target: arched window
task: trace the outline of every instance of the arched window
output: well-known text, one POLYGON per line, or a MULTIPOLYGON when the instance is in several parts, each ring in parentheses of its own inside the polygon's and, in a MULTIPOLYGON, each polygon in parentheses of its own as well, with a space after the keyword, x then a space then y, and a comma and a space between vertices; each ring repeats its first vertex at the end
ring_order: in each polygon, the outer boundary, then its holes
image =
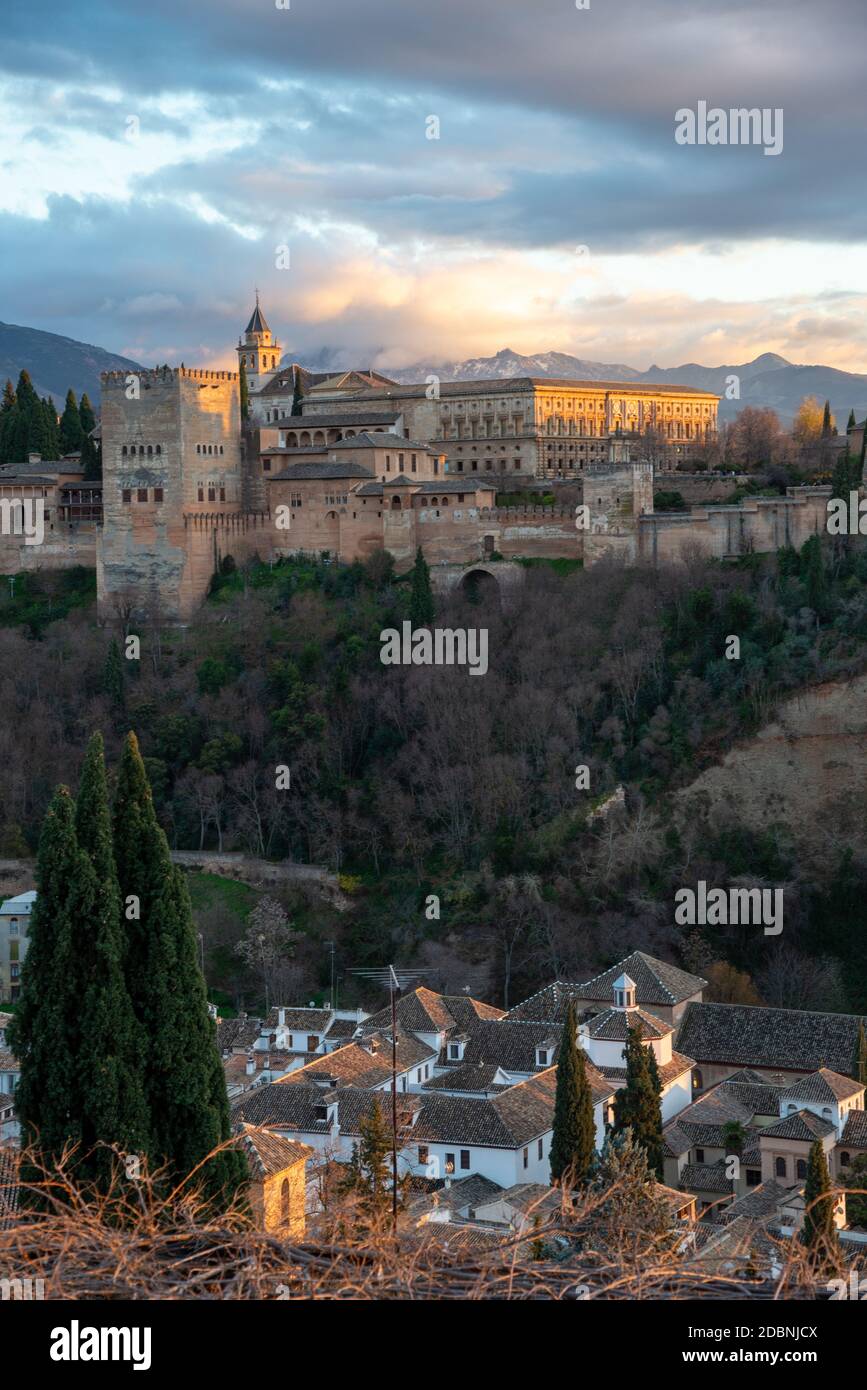
POLYGON ((841 1151, 840 1156, 840 1167, 848 1167, 850 1164, 850 1155, 848 1151, 841 1151))
POLYGON ((400 497, 396 495, 392 497, 391 506, 391 510, 397 510, 401 509, 401 501, 400 497))
POLYGON ((149 445, 148 447, 147 445, 147 455, 150 457, 154 456, 153 455, 153 447, 149 445))
POLYGON ((128 452, 127 446, 123 444, 122 449, 122 456, 127 456, 128 452))
POLYGON ((775 1161, 775 1173, 777 1177, 785 1178, 787 1174, 787 1170, 786 1159, 783 1157, 777 1157, 775 1161))
POLYGON ((796 1170, 798 1179, 806 1179, 807 1173, 807 1164, 805 1159, 797 1159, 796 1170))
POLYGON ((158 444, 155 449, 155 452, 157 456, 161 456, 161 446, 158 444))
POLYGON ((444 507, 450 506, 448 497, 443 497, 440 504, 444 507))
POLYGON ((224 448, 221 444, 219 447, 219 454, 222 455, 224 451, 224 448))
POLYGON ((822 1113, 824 1119, 831 1120, 832 1118, 832 1111, 830 1107, 824 1106, 822 1113))
POLYGON ((284 1179, 281 1185, 280 1194, 280 1208, 281 1222, 287 1224, 290 1220, 291 1199, 290 1194, 290 1185, 288 1179, 284 1179))

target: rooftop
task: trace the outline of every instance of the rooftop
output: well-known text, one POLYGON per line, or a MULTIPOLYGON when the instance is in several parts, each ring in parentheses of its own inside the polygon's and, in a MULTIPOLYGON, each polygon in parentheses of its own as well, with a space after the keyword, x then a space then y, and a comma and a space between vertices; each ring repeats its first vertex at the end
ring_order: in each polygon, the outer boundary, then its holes
POLYGON ((698 1062, 810 1072, 826 1067, 844 1075, 851 1067, 860 1022, 867 1022, 854 1015, 813 1012, 756 1006, 693 1002, 688 1004, 679 1028, 675 1045, 698 1062))

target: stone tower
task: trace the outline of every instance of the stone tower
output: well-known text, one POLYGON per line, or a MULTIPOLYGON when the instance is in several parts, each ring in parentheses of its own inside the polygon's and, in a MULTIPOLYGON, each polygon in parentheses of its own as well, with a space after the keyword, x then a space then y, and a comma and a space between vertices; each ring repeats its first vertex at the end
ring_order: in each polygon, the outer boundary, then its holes
POLYGON ((246 503, 240 443, 239 375, 229 371, 197 370, 180 367, 133 373, 113 372, 102 375, 103 525, 97 548, 98 609, 103 620, 128 617, 187 622, 203 600, 217 565, 229 553, 239 562, 253 553, 270 553, 268 519, 246 503))
POLYGON ((256 392, 263 388, 279 370, 282 346, 275 340, 260 308, 257 290, 254 310, 238 346, 239 368, 242 363, 245 367, 249 392, 256 392))
POLYGON ((586 468, 583 475, 583 502, 589 509, 590 526, 583 536, 583 550, 585 567, 591 565, 604 557, 617 558, 628 564, 635 564, 640 554, 639 536, 641 515, 651 515, 654 509, 653 488, 654 469, 651 463, 612 462, 586 468))

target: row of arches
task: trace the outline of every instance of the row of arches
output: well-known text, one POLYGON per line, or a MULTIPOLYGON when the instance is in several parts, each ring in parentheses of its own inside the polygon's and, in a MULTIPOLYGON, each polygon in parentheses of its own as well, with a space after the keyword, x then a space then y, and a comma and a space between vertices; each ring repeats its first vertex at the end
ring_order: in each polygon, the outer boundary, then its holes
POLYGON ((224 451, 223 445, 207 444, 196 444, 196 453, 204 455, 223 455, 224 451))
POLYGON ((133 456, 146 457, 161 456, 161 444, 156 446, 150 445, 146 446, 142 445, 138 446, 134 445, 123 445, 121 451, 122 457, 133 456))

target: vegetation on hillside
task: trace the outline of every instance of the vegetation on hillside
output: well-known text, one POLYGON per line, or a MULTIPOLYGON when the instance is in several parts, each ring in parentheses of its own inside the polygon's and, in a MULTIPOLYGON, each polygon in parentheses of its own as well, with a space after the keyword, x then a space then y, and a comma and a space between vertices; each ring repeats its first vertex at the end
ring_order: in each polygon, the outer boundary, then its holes
MULTIPOLYGON (((781 696, 813 682, 861 671, 867 655, 867 552, 859 539, 835 548, 813 539, 798 553, 748 557, 735 567, 697 561, 673 571, 596 567, 561 578, 545 566, 529 567, 514 604, 488 607, 457 594, 438 602, 437 624, 488 628, 490 670, 482 679, 463 668, 383 667, 378 634, 411 615, 412 584, 395 581, 390 556, 346 567, 305 558, 273 565, 225 566, 195 622, 186 630, 139 629, 141 660, 111 657, 111 638, 84 608, 42 628, 40 639, 0 628, 7 775, 0 793, 0 841, 31 843, 55 782, 73 778, 89 730, 104 728, 113 761, 123 729, 137 730, 161 822, 174 848, 218 847, 321 864, 354 884, 350 909, 339 912, 316 901, 312 889, 282 895, 293 924, 308 944, 298 950, 299 997, 314 997, 330 980, 326 941, 335 940, 341 998, 356 998, 349 970, 395 957, 430 970, 429 982, 511 1003, 557 973, 579 979, 637 947, 674 957, 714 978, 720 996, 812 1007, 867 1008, 867 866, 846 843, 806 870, 787 833, 773 824, 751 834, 731 815, 674 827, 667 799, 733 742, 767 722, 781 696), (781 942, 738 928, 685 932, 674 925, 673 894, 701 878, 716 885, 753 882, 786 886, 786 931, 781 942), (594 821, 593 808, 620 783, 626 787, 626 810, 594 821), (740 636, 740 659, 725 657, 730 634, 740 636), (575 789, 579 766, 589 768, 589 788, 575 789), (278 787, 278 768, 291 769, 291 786, 278 787)), ((244 1007, 259 998, 232 953, 244 925, 230 907, 210 904, 207 929, 222 948, 218 986, 244 1007)))

